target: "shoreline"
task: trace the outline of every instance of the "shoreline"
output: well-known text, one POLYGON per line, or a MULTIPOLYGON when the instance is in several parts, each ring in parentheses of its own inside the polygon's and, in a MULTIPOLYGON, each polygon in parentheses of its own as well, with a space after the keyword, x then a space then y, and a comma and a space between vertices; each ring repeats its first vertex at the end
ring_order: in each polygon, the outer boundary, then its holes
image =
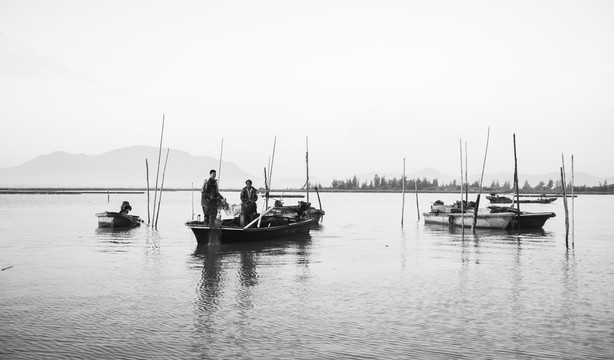
MULTIPOLYGON (((89 194, 146 194, 147 188, 89 188, 85 187, 81 188, 8 188, 0 188, 0 194, 56 194, 60 195, 89 194)), ((396 193, 401 194, 402 190, 379 189, 377 190, 352 189, 317 189, 321 193, 396 193)), ((297 189, 271 189, 269 193, 273 193, 269 197, 300 197, 295 193, 305 193, 305 190, 297 189)), ((459 190, 433 189, 418 190, 418 193, 431 193, 454 194, 459 194, 459 190)), ((536 191, 526 191, 519 196, 532 195, 543 195, 551 197, 564 197, 561 193, 552 192, 547 193, 536 191)), ((613 193, 590 191, 576 191, 573 195, 614 195, 613 193)), ((166 188, 162 190, 175 192, 182 191, 191 191, 200 192, 200 189, 180 188, 166 188)), ((481 194, 486 195, 491 193, 504 194, 509 194, 512 192, 490 191, 482 191, 481 194)), ((227 188, 229 189, 219 189, 223 191, 238 192, 242 189, 227 188)), ((470 190, 468 194, 477 194, 480 192, 470 190)), ((414 194, 414 190, 404 192, 407 194, 414 194)), ((572 197, 569 193, 567 197, 572 197)), ((310 191, 312 194, 316 191, 310 191)), ((154 192, 151 188, 149 191, 154 192)))

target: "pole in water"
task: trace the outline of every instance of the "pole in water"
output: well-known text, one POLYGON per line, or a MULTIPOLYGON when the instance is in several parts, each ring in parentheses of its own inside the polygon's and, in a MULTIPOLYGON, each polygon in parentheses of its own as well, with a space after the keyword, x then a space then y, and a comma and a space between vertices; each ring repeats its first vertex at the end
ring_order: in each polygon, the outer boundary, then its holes
POLYGON ((465 211, 464 203, 463 188, 463 178, 464 174, 463 169, 463 156, 462 139, 459 139, 460 151, 460 172, 461 170, 460 179, 460 205, 461 211, 460 215, 461 219, 461 226, 463 235, 464 235, 465 211))
POLYGON ((484 174, 487 155, 489 142, 490 126, 488 128, 487 140, 483 164, 482 169, 479 186, 479 190, 474 211, 473 224, 472 226, 474 233, 477 221, 478 211, 480 200, 483 182, 483 178, 484 174))
POLYGON ((575 246, 575 210, 574 189, 575 185, 574 176, 574 156, 572 153, 571 158, 571 200, 572 204, 571 209, 571 229, 572 248, 576 247, 575 246))
POLYGON ((146 175, 147 195, 147 212, 148 220, 147 224, 149 225, 151 221, 150 214, 150 194, 149 175, 149 171, 148 160, 147 158, 145 162, 146 164, 146 175))
POLYGON ((157 230, 157 225, 159 217, 160 207, 161 205, 162 191, 164 183, 165 174, 168 157, 170 149, 167 148, 167 152, 165 161, 164 166, 163 174, 162 176, 162 180, 160 188, 160 194, 158 204, 158 208, 156 217, 155 222, 155 227, 157 230))
POLYGON ((419 205, 418 192, 417 181, 414 181, 415 189, 416 204, 418 217, 417 217, 419 222, 420 220, 420 214, 419 205))
POLYGON ((156 209, 156 204, 158 187, 158 183, 160 168, 161 157, 162 147, 164 128, 165 118, 165 114, 163 114, 161 133, 159 149, 159 153, 157 167, 156 179, 154 192, 154 196, 153 207, 152 215, 155 219, 156 209))
POLYGON ((404 223, 404 215, 405 195, 405 184, 406 180, 405 171, 405 158, 403 158, 403 166, 402 185, 402 208, 401 223, 401 227, 403 227, 404 223))

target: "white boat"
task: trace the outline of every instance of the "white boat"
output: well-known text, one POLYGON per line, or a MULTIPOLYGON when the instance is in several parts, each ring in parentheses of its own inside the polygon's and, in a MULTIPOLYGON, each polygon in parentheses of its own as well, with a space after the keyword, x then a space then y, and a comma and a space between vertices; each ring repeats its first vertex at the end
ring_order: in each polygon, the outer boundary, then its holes
MULTIPOLYGON (((431 206, 431 211, 427 213, 423 213, 425 223, 446 225, 451 226, 463 226, 472 228, 474 220, 474 209, 470 208, 462 212, 457 204, 449 206, 438 202, 431 206)), ((509 212, 492 212, 487 208, 479 208, 475 228, 500 229, 505 229, 514 221, 516 214, 509 212)))

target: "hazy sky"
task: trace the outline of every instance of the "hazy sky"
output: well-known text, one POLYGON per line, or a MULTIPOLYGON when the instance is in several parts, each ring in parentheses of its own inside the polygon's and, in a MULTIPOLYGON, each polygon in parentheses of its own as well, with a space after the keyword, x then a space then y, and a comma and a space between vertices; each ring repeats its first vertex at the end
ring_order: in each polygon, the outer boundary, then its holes
POLYGON ((59 150, 74 153, 98 154, 130 145, 158 146, 162 114, 166 114, 165 147, 217 157, 224 138, 224 160, 234 162, 246 171, 259 176, 271 157, 274 136, 278 136, 273 176, 304 176, 305 136, 309 137, 311 176, 343 179, 359 173, 401 171, 404 157, 408 173, 430 167, 454 176, 460 172, 459 140, 468 145, 469 174, 481 172, 488 126, 491 130, 486 172, 514 171, 512 134, 517 136, 519 170, 527 174, 558 173, 563 152, 568 160, 574 153, 575 170, 602 177, 614 176, 614 115, 614 1, 334 1, 64 1, 0 0, 0 167, 16 166, 37 156, 59 150))

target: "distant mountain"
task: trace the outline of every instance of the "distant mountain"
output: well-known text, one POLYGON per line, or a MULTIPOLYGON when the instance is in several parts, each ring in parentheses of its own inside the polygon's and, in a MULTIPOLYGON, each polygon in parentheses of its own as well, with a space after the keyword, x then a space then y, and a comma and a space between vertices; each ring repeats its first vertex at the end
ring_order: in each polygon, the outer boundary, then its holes
MULTIPOLYGON (((103 187, 125 187, 146 188, 146 158, 149 166, 149 183, 152 190, 155 185, 159 148, 146 146, 130 146, 98 155, 72 154, 64 152, 56 152, 38 157, 19 166, 7 168, 0 168, 0 187, 103 187)), ((191 155, 187 152, 170 149, 163 187, 171 188, 175 187, 190 188, 193 184, 195 188, 199 188, 208 176, 210 169, 218 169, 219 160, 211 157, 191 155)), ((252 178, 255 184, 263 181, 243 171, 234 163, 222 161, 221 180, 221 188, 230 187, 239 188, 247 178, 252 178)), ((167 149, 163 149, 160 164, 159 186, 162 181, 162 177, 167 149)))
MULTIPOLYGON (((21 165, 7 168, 0 168, 0 187, 9 187, 26 188, 30 187, 93 188, 146 188, 146 176, 145 159, 148 159, 150 188, 155 187, 158 154, 159 148, 144 146, 132 146, 114 150, 98 155, 72 154, 65 152, 57 152, 37 157, 21 165)), ((203 156, 194 156, 184 151, 170 149, 164 186, 168 188, 189 188, 193 186, 198 189, 207 177, 210 169, 218 169, 219 160, 211 157, 203 156)), ((244 179, 251 178, 255 184, 263 184, 264 179, 245 172, 232 162, 222 161, 221 188, 237 189, 243 186, 244 179)), ((450 183, 459 177, 445 174, 431 168, 426 168, 406 175, 408 179, 437 179, 441 185, 450 183)), ((610 184, 614 183, 614 177, 600 178, 588 174, 575 172, 574 176, 576 185, 596 186, 605 182, 610 184)), ((520 187, 527 180, 531 186, 536 186, 541 180, 547 184, 550 179, 556 182, 561 176, 557 172, 540 175, 519 175, 520 187)), ((305 179, 299 178, 277 179, 272 184, 274 189, 297 189, 304 185, 305 179)), ((377 175, 388 179, 401 178, 402 172, 381 173, 374 172, 355 174, 360 183, 369 182, 377 175)), ((484 174, 483 186, 490 186, 493 181, 498 181, 501 186, 506 181, 513 182, 513 174, 509 173, 484 174)), ((330 186, 332 179, 327 180, 311 177, 310 183, 330 186)), ((160 167, 159 185, 161 183, 166 149, 163 149, 160 167)), ((480 175, 469 175, 469 183, 479 181, 480 175)), ((337 177, 336 180, 347 180, 347 177, 337 177)))

